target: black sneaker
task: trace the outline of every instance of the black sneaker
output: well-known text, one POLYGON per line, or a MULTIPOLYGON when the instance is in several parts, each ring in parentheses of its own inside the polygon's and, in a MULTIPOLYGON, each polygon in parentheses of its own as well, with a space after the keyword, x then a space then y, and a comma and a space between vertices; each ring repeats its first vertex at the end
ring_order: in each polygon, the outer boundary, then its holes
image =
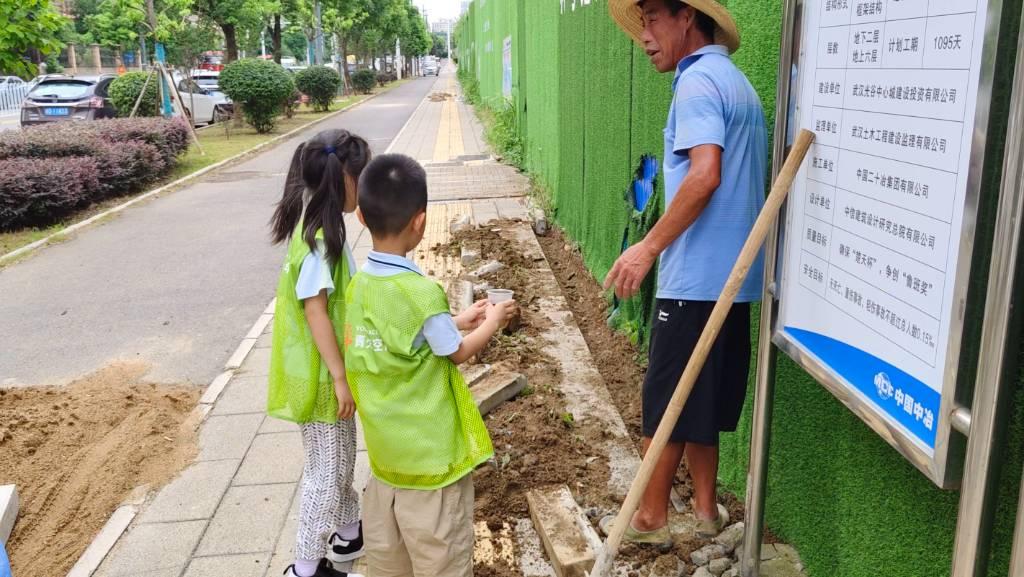
POLYGON ((336 563, 345 563, 359 558, 364 555, 364 548, 362 524, 360 520, 359 525, 358 535, 354 540, 350 541, 344 539, 337 533, 333 533, 329 539, 328 544, 327 558, 336 563))
MULTIPOLYGON (((324 558, 320 562, 316 571, 312 577, 364 577, 360 574, 354 573, 348 573, 336 570, 328 559, 324 558)), ((286 568, 284 575, 286 577, 298 577, 294 564, 286 568)))

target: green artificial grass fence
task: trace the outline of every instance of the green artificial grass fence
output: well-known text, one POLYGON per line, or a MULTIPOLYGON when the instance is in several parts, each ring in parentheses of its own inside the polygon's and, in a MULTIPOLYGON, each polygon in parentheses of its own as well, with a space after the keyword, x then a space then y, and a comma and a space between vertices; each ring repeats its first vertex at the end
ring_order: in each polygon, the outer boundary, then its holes
MULTIPOLYGON (((671 96, 671 75, 657 75, 645 55, 616 28, 607 13, 606 1, 556 0, 474 0, 455 33, 461 66, 475 74, 484 106, 502 106, 502 50, 505 37, 513 38, 513 101, 525 147, 523 165, 547 196, 556 220, 581 247, 586 263, 597 279, 603 278, 618 255, 628 213, 622 196, 643 153, 661 157, 663 127, 671 96)), ((811 577, 939 577, 949 575, 959 493, 939 490, 830 394, 782 354, 778 362, 766 522, 778 537, 796 546, 811 577)), ((762 98, 770 130, 774 120, 782 0, 732 0, 727 3, 741 30, 744 45, 733 57, 762 98)), ((1024 374, 1017 378, 1013 418, 1005 451, 998 512, 989 576, 1006 576, 1024 452, 1024 374)), ((726 490, 743 496, 749 455, 750 398, 736 434, 723 436, 720 479, 726 490)), ((979 247, 972 290, 983 288, 992 223, 993 191, 998 190, 999 169, 987 167, 979 226, 979 247)), ((1009 30, 997 69, 1011 69, 1017 18, 1006 17, 1004 24, 1009 30)), ((990 122, 989 134, 1001 134, 1005 129, 1005 114, 990 122)), ((994 110, 1005 110, 1008 91, 997 88, 994 110)), ((1004 13, 1019 16, 1020 0, 1004 0, 1004 13)), ((968 313, 977 318, 981 309, 975 301, 968 313)), ((624 321, 644 325, 649 319, 633 317, 624 321)), ((966 362, 964 370, 969 376, 974 369, 966 362)), ((755 340, 757 310, 753 314, 755 340)))

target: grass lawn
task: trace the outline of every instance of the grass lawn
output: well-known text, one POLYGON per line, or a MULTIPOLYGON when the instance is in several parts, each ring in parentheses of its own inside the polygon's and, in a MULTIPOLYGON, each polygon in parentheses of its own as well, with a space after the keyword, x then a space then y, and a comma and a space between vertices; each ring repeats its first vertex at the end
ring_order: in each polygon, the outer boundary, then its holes
MULTIPOLYGON (((227 131, 223 125, 216 125, 197 131, 199 141, 205 154, 201 154, 194 144, 169 174, 143 191, 96 204, 70 217, 67 221, 43 228, 26 229, 0 233, 0 255, 6 254, 21 247, 59 232, 65 228, 127 201, 133 196, 139 195, 248 150, 255 146, 352 105, 369 97, 363 94, 337 99, 328 112, 315 112, 303 105, 291 119, 280 117, 273 131, 267 134, 258 134, 248 125, 238 127, 231 124, 227 131)), ((384 91, 404 83, 400 81, 382 89, 376 88, 374 93, 384 91)))

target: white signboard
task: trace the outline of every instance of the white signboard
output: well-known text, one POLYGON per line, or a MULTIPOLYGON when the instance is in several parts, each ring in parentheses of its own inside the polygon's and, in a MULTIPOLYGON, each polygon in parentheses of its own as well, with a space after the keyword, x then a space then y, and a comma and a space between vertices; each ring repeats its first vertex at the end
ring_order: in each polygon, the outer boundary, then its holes
POLYGON ((779 318, 775 340, 787 351, 823 369, 834 392, 857 403, 861 415, 874 427, 892 433, 891 443, 923 457, 917 463, 937 480, 942 472, 922 465, 943 451, 950 425, 942 410, 949 405, 959 349, 961 283, 971 255, 961 242, 965 228, 974 229, 965 219, 975 126, 987 12, 987 0, 804 0, 795 117, 790 119, 818 136, 793 187, 786 216, 779 318))

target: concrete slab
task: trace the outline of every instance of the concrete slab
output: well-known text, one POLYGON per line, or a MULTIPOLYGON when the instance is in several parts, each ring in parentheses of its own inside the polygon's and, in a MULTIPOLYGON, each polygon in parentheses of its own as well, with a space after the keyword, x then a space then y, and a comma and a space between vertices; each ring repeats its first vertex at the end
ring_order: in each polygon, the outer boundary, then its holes
POLYGON ((143 575, 148 576, 178 575, 188 563, 192 552, 198 542, 207 523, 203 520, 172 523, 140 524, 129 529, 122 537, 101 567, 98 573, 99 577, 123 577, 143 575))
POLYGON ((239 368, 236 374, 244 373, 247 376, 265 376, 269 374, 270 348, 253 348, 239 368))
POLYGON ((6 543, 12 531, 16 521, 19 509, 19 499, 17 490, 14 484, 0 486, 0 544, 6 543))
POLYGON ((276 484, 255 486, 231 487, 227 492, 196 550, 196 556, 209 556, 272 551, 286 517, 288 508, 295 491, 295 484, 276 484))
POLYGON ((601 546, 600 539, 566 486, 528 491, 527 498, 531 516, 557 577, 586 577, 587 572, 594 566, 596 552, 601 546))
POLYGON ((266 330, 257 340, 254 348, 259 349, 270 348, 272 345, 272 335, 270 331, 270 326, 266 330))
POLYGON ((117 508, 82 554, 68 573, 66 577, 90 577, 96 571, 136 516, 137 512, 137 505, 126 504, 117 508))
POLYGON ((354 475, 353 487, 361 496, 372 474, 370 467, 368 455, 367 451, 359 451, 356 455, 356 461, 354 475))
POLYGON ((206 519, 211 518, 238 468, 240 461, 236 459, 231 460, 203 461, 193 463, 175 479, 160 490, 151 503, 147 505, 139 516, 139 523, 154 523, 206 519))
POLYGON ((253 554, 194 558, 185 572, 183 577, 263 577, 267 570, 270 557, 269 553, 253 554))
POLYGON ((299 508, 301 500, 301 487, 297 487, 288 511, 286 519, 275 546, 266 577, 281 575, 289 564, 294 561, 294 549, 296 540, 298 525, 299 508))
POLYGON ((297 424, 292 422, 272 417, 268 415, 264 420, 258 431, 259 434, 298 431, 300 430, 297 424))
POLYGON ((244 414, 240 415, 215 416, 207 419, 200 430, 200 451, 197 460, 202 461, 226 459, 243 459, 265 415, 260 414, 244 414))
POLYGON ((230 380, 217 402, 212 412, 213 415, 241 414, 246 413, 263 413, 267 410, 267 377, 245 375, 247 376, 236 376, 230 380))
POLYGON ((544 557, 543 550, 543 545, 530 519, 519 519, 515 528, 518 559, 520 572, 523 577, 555 577, 555 571, 544 557))
POLYGON ((488 375, 472 386, 471 393, 482 415, 486 415, 503 403, 513 398, 521 392, 527 385, 527 380, 525 376, 518 373, 502 372, 488 375))
POLYGON ((304 456, 300 432, 286 432, 259 435, 256 436, 232 483, 237 486, 246 485, 257 485, 275 483, 297 483, 302 475, 304 456))

